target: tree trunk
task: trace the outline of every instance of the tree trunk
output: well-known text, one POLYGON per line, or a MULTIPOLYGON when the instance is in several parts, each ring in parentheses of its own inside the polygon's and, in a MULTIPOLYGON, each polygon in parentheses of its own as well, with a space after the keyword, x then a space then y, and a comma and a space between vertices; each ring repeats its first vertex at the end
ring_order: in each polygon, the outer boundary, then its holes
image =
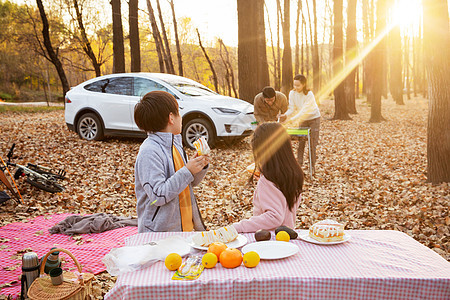
MULTIPOLYGON (((370 75, 368 76, 370 79, 370 94, 367 95, 370 100, 371 106, 371 116, 369 122, 380 122, 386 120, 382 117, 381 108, 381 100, 383 85, 383 81, 385 77, 383 74, 384 71, 382 62, 385 61, 385 53, 386 49, 385 44, 385 38, 383 38, 375 47, 372 51, 369 56, 370 64, 370 75)), ((386 0, 378 0, 377 5, 376 13, 377 17, 376 26, 376 36, 381 36, 383 33, 386 25, 385 12, 385 6, 386 0)))
POLYGON ((177 52, 178 66, 178 71, 180 76, 183 76, 183 66, 181 49, 178 34, 178 28, 175 14, 175 10, 173 0, 170 0, 169 2, 171 7, 173 20, 174 25, 174 29, 177 52))
POLYGON ((270 35, 271 49, 273 60, 273 72, 272 72, 274 83, 274 87, 278 79, 277 78, 277 58, 275 50, 275 48, 273 40, 273 36, 271 26, 270 24, 269 13, 266 3, 264 4, 265 8, 267 17, 267 22, 270 35))
POLYGON ((129 0, 129 27, 130 34, 129 32, 130 45, 131 67, 131 72, 141 72, 140 44, 139 36, 138 15, 138 0, 129 0))
POLYGON ((389 34, 389 40, 390 44, 389 47, 390 69, 390 92, 395 102, 400 105, 404 105, 403 98, 402 68, 402 46, 401 40, 400 29, 399 24, 393 28, 389 34))
POLYGON ((213 80, 215 88, 215 91, 218 92, 218 81, 216 73, 211 60, 210 59, 205 49, 202 44, 200 34, 197 28, 196 30, 198 36, 199 44, 199 45, 201 48, 208 63, 212 72, 213 80))
POLYGON ((51 43, 49 29, 49 25, 47 17, 41 0, 36 0, 39 11, 42 21, 43 26, 42 33, 44 41, 44 45, 48 54, 50 60, 55 67, 59 76, 63 90, 64 97, 68 91, 69 91, 70 87, 61 62, 53 48, 51 43))
POLYGON ((320 89, 320 78, 321 80, 320 71, 319 53, 318 42, 318 38, 317 17, 316 0, 313 0, 313 7, 314 29, 314 36, 313 41, 312 56, 313 78, 313 89, 314 93, 317 93, 320 89))
POLYGON ((427 169, 428 181, 433 183, 450 182, 450 71, 450 39, 448 5, 447 0, 423 0, 423 32, 429 96, 429 105, 427 135, 427 169))
POLYGON ((167 72, 171 74, 175 74, 174 67, 171 55, 170 46, 167 36, 165 27, 160 6, 160 4, 159 0, 157 0, 157 6, 158 12, 161 28, 161 30, 165 47, 163 48, 164 58, 165 63, 167 72))
MULTIPOLYGON (((368 0, 362 0, 362 10, 363 32, 363 46, 366 47, 370 42, 369 16, 369 8, 368 0)), ((369 68, 369 64, 368 59, 369 58, 365 57, 362 64, 363 65, 362 70, 362 93, 368 95, 370 92, 368 86, 368 79, 367 74, 369 74, 370 73, 369 68)), ((369 98, 367 101, 369 102, 369 98)))
POLYGON ((275 90, 280 90, 281 88, 281 77, 282 79, 281 72, 281 49, 280 44, 281 40, 280 35, 280 30, 283 17, 282 15, 282 11, 281 7, 280 0, 276 0, 277 6, 277 65, 276 74, 275 90))
POLYGON ((156 51, 157 51, 159 65, 160 73, 165 73, 165 70, 163 52, 164 50, 161 38, 152 6, 150 0, 146 0, 147 6, 149 12, 149 16, 151 24, 152 30, 152 34, 154 39, 156 51))
MULTIPOLYGON (((350 66, 350 62, 357 60, 357 37, 356 16, 356 12, 357 0, 348 0, 347 13, 347 19, 348 17, 347 26, 346 53, 346 66, 350 66)), ((347 109, 348 113, 353 114, 357 113, 356 109, 355 96, 355 80, 356 68, 351 70, 345 81, 345 92, 347 103, 347 109)))
POLYGON ((266 51, 265 28, 264 23, 264 0, 255 0, 251 1, 245 0, 237 0, 238 20, 238 56, 239 90, 240 98, 252 103, 256 94, 258 94, 262 88, 270 84, 266 51))
POLYGON ((219 40, 222 44, 224 48, 226 55, 228 67, 231 79, 231 85, 234 93, 234 97, 238 98, 238 94, 235 86, 235 82, 234 71, 231 62, 228 50, 226 46, 223 42, 223 40, 219 39, 219 40))
POLYGON ((225 78, 228 94, 226 95, 231 96, 231 89, 230 74, 228 66, 223 54, 222 47, 223 49, 223 41, 220 39, 218 40, 219 44, 219 52, 225 71, 225 78))
POLYGON ((113 73, 124 73, 125 71, 124 43, 122 23, 121 14, 121 0, 111 0, 112 11, 113 29, 113 73))
POLYGON ((294 74, 299 74, 300 66, 300 55, 299 36, 300 17, 302 6, 301 0, 298 0, 297 3, 296 25, 295 34, 295 38, 296 42, 295 47, 294 69, 294 74))
POLYGON ((284 0, 284 11, 283 34, 283 42, 284 50, 283 48, 282 73, 282 83, 281 92, 287 95, 292 87, 293 76, 292 63, 292 54, 290 42, 290 0, 284 0))
POLYGON ((409 49, 410 49, 409 41, 409 37, 405 35, 404 40, 404 53, 405 57, 404 61, 405 69, 404 75, 405 73, 405 81, 406 95, 408 100, 412 99, 411 98, 410 91, 410 72, 409 74, 410 66, 410 61, 409 63, 410 57, 410 53, 409 49))
MULTIPOLYGON (((334 34, 333 57, 333 71, 334 77, 341 73, 343 66, 343 0, 334 0, 334 34)), ((348 114, 346 102, 345 91, 345 82, 343 79, 339 84, 334 90, 335 112, 333 119, 336 120, 349 120, 350 118, 348 114)))

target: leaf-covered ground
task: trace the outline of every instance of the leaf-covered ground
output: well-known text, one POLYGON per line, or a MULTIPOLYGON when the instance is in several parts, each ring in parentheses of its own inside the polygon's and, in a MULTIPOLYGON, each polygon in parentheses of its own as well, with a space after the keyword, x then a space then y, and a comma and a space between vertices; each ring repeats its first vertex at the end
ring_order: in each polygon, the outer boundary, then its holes
MULTIPOLYGON (((345 223, 347 229, 390 229, 403 231, 450 261, 449 215, 450 193, 450 184, 433 185, 426 182, 426 138, 427 100, 420 98, 407 101, 405 106, 398 106, 391 100, 382 100, 383 116, 388 120, 381 123, 368 123, 370 108, 364 100, 357 100, 358 113, 349 121, 331 121, 334 102, 326 99, 321 105, 322 117, 316 176, 312 179, 307 176, 302 196, 303 202, 297 213, 296 228, 307 228, 318 220, 329 217, 345 223)), ((18 163, 37 162, 63 168, 67 171, 68 179, 65 183, 65 193, 51 194, 36 189, 23 182, 18 183, 27 205, 19 205, 11 200, 0 206, 0 226, 47 213, 68 212, 81 214, 103 212, 126 216, 135 215, 134 174, 134 162, 142 139, 111 138, 98 142, 89 142, 79 139, 76 134, 67 130, 63 110, 43 113, 0 113, 0 153, 4 159, 8 149, 15 142, 18 163)), ((244 168, 253 161, 248 138, 233 146, 222 144, 212 150, 210 170, 203 181, 195 190, 203 217, 210 228, 223 226, 252 215, 251 200, 255 185, 247 184, 249 175, 244 168)), ((104 273, 97 277, 96 294, 100 297, 112 287, 114 280, 104 273)), ((305 164, 305 174, 309 170, 305 164)), ((296 141, 292 142, 296 150, 296 141)))

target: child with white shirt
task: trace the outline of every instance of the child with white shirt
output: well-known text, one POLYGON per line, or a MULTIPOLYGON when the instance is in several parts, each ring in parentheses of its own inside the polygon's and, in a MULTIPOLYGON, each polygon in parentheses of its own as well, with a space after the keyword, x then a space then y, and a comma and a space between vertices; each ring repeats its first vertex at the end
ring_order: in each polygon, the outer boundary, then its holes
MULTIPOLYGON (((289 94, 289 107, 284 115, 288 118, 299 119, 299 127, 309 127, 310 129, 311 146, 312 172, 314 175, 316 158, 316 149, 319 141, 320 119, 321 116, 319 108, 315 100, 314 94, 307 87, 307 78, 303 75, 299 74, 294 77, 294 87, 289 94)), ((297 155, 297 159, 301 167, 302 166, 304 153, 305 142, 306 142, 304 138, 299 138, 299 142, 297 155)))

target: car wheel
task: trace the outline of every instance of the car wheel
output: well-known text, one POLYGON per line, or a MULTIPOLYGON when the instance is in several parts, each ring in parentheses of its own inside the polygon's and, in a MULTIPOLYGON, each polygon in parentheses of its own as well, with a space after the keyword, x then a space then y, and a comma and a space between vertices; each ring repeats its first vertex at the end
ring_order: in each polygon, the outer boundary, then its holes
POLYGON ((206 120, 201 118, 197 118, 190 121, 183 127, 182 136, 184 144, 191 149, 195 149, 193 144, 196 140, 202 136, 204 136, 208 143, 211 148, 214 147, 216 138, 215 133, 213 127, 210 122, 206 120))
POLYGON ((81 116, 78 122, 77 130, 79 135, 82 139, 89 140, 100 140, 104 138, 103 130, 103 126, 98 116, 92 113, 86 113, 81 116))

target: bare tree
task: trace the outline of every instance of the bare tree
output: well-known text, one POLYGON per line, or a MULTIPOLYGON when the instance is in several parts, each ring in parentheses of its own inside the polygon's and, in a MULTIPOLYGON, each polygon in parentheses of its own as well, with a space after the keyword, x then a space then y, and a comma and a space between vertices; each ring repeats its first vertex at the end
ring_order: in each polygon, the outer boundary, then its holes
POLYGON ((150 0, 146 0, 147 6, 149 12, 149 16, 151 24, 152 30, 152 36, 153 36, 158 57, 159 67, 161 73, 165 73, 164 57, 163 54, 164 50, 161 37, 159 31, 154 13, 150 0))
POLYGON ((400 31, 400 26, 396 24, 392 29, 389 34, 389 56, 390 66, 389 73, 390 71, 389 82, 390 92, 395 102, 400 105, 404 105, 403 96, 402 70, 402 47, 400 31))
POLYGON ((141 72, 140 44, 139 34, 138 17, 138 0, 129 0, 129 32, 130 30, 129 37, 130 45, 131 67, 131 72, 141 72))
POLYGON ((233 68, 231 62, 229 53, 227 48, 222 39, 219 39, 219 41, 222 45, 226 54, 226 60, 229 71, 229 73, 231 80, 231 85, 234 93, 234 97, 238 98, 238 94, 235 85, 235 80, 233 68))
POLYGON ((287 95, 292 86, 293 77, 292 62, 292 52, 290 42, 290 0, 284 0, 284 9, 283 32, 283 43, 284 49, 283 49, 282 72, 282 86, 280 91, 287 95))
POLYGON ((167 36, 164 21, 162 16, 162 12, 160 6, 160 2, 161 1, 157 0, 157 6, 161 29, 162 34, 165 47, 164 46, 163 52, 164 56, 164 60, 166 67, 167 72, 171 74, 175 74, 175 72, 171 55, 170 46, 167 36))
MULTIPOLYGON (((333 71, 335 77, 342 71, 343 65, 343 0, 334 0, 334 33, 333 56, 333 71)), ((336 120, 346 120, 350 119, 348 114, 345 93, 345 81, 341 81, 334 91, 335 111, 333 119, 336 120)))
POLYGON ((183 65, 181 49, 178 34, 178 29, 177 22, 175 14, 175 9, 174 5, 173 0, 169 0, 169 2, 170 6, 171 6, 174 29, 176 46, 177 50, 178 68, 179 75, 182 76, 183 76, 183 65))
POLYGON ((218 92, 218 81, 216 73, 213 65, 211 60, 208 55, 205 48, 203 46, 201 40, 200 34, 197 28, 196 31, 198 36, 199 44, 210 67, 212 73, 214 85, 215 87, 215 91, 218 92))
POLYGON ((281 70, 281 49, 280 45, 281 39, 280 37, 281 25, 283 18, 281 4, 280 0, 276 0, 277 6, 277 60, 276 67, 277 65, 276 74, 275 89, 280 91, 281 87, 281 77, 282 79, 281 70))
MULTIPOLYGON (((356 59, 357 55, 357 39, 356 16, 356 12, 357 0, 348 0, 347 13, 347 28, 346 51, 346 66, 349 66, 350 62, 356 59)), ((353 114, 357 113, 356 109, 355 98, 355 79, 356 69, 350 70, 350 72, 345 81, 345 94, 347 102, 347 109, 348 113, 353 114)))
POLYGON ((294 74, 299 74, 300 66, 300 55, 299 36, 300 16, 302 8, 302 5, 301 0, 298 0, 297 3, 296 23, 295 33, 296 45, 295 43, 294 68, 294 74))
POLYGON ((64 70, 63 66, 57 54, 53 48, 52 44, 50 39, 49 26, 48 20, 41 0, 36 0, 39 11, 42 21, 43 28, 42 29, 42 33, 44 41, 44 45, 47 52, 46 58, 54 65, 56 69, 62 85, 63 92, 64 97, 68 91, 69 91, 70 87, 66 76, 64 70))
POLYGON ((318 38, 317 17, 316 0, 313 0, 313 7, 314 29, 314 35, 313 42, 312 55, 313 77, 313 87, 314 93, 318 92, 320 88, 320 77, 321 79, 320 72, 319 52, 318 43, 318 38))
POLYGON ((274 67, 273 68, 273 73, 274 83, 275 85, 278 80, 277 75, 278 66, 277 62, 278 63, 273 40, 273 36, 271 27, 270 22, 268 9, 266 3, 264 3, 265 8, 267 17, 267 22, 269 30, 270 36, 272 55, 273 59, 273 63, 274 67))
POLYGON ((239 85, 239 92, 240 98, 252 103, 256 94, 260 91, 262 87, 269 85, 269 76, 266 52, 266 45, 264 19, 264 0, 237 0, 238 22, 238 63, 239 85))
POLYGON ((429 105, 427 135, 427 171, 428 181, 433 183, 450 182, 450 135, 449 133, 450 123, 450 39, 448 5, 447 0, 423 0, 423 32, 429 96, 429 105))
POLYGON ((125 73, 125 64, 124 43, 122 22, 121 8, 121 4, 120 0, 111 0, 112 11, 113 29, 113 73, 125 73))

